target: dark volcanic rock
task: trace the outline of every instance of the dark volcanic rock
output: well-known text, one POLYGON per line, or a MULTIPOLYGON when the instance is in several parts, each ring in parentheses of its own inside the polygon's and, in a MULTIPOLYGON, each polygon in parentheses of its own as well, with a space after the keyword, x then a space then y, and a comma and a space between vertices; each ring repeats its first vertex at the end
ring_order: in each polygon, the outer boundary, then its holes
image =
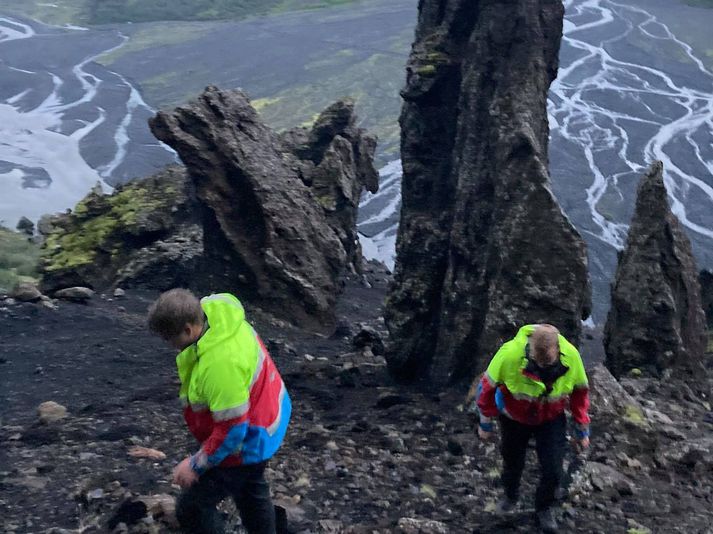
POLYGON ((94 291, 85 287, 72 287, 68 288, 62 289, 54 293, 53 297, 60 299, 68 300, 70 301, 84 303, 91 299, 94 295, 94 291))
POLYGON ((41 264, 43 290, 52 293, 64 288, 80 286, 101 290, 113 285, 125 287, 148 287, 163 289, 188 284, 202 254, 202 229, 197 225, 196 204, 191 198, 190 185, 185 170, 178 166, 171 166, 151 177, 118 187, 112 195, 104 195, 100 189, 95 189, 76 206, 72 213, 54 216, 51 220, 44 220, 42 231, 47 232, 41 264))
POLYGON ((356 334, 352 340, 352 344, 355 348, 360 349, 368 347, 376 355, 383 355, 385 351, 384 344, 378 332, 373 328, 365 326, 356 334))
POLYGON ((620 257, 612 290, 612 305, 607 319, 604 342, 606 354, 606 364, 616 377, 632 368, 641 368, 656 374, 676 364, 695 364, 701 360, 706 346, 705 316, 702 309, 700 284, 689 240, 676 216, 671 212, 663 179, 663 166, 661 162, 655 162, 640 182, 635 211, 630 228, 626 247, 620 257))
POLYGON ((397 247, 395 285, 387 304, 386 321, 394 342, 388 358, 391 371, 399 377, 412 378, 429 375, 433 382, 442 384, 458 377, 466 377, 523 323, 544 322, 556 324, 567 338, 577 344, 582 320, 589 314, 590 291, 584 242, 560 208, 552 192, 547 168, 548 130, 546 103, 548 88, 556 75, 563 16, 562 2, 553 0, 501 3, 423 0, 420 4, 419 21, 409 63, 402 115, 403 204, 397 247))
POLYGON ((22 216, 19 220, 16 226, 17 230, 30 236, 34 235, 35 230, 35 226, 33 222, 26 217, 22 216))
POLYGON ((713 271, 705 270, 700 273, 701 295, 703 308, 706 315, 708 327, 713 329, 713 271))
POLYGON ((137 523, 147 515, 148 508, 144 502, 138 501, 126 500, 120 505, 109 520, 108 525, 110 531, 115 529, 121 522, 128 526, 133 525, 137 523))
POLYGON ((333 307, 340 288, 340 278, 348 266, 360 260, 355 231, 355 213, 360 191, 365 183, 373 191, 376 187, 375 172, 371 161, 375 141, 354 127, 353 106, 347 103, 336 104, 321 116, 312 132, 294 132, 289 136, 280 136, 263 123, 244 93, 208 87, 195 101, 171 111, 158 113, 150 122, 151 129, 158 138, 176 149, 194 181, 197 195, 203 207, 205 261, 204 276, 210 285, 236 291, 242 297, 306 327, 327 331, 334 327, 333 307), (347 204, 346 216, 339 211, 347 204))
POLYGON ((320 115, 311 131, 300 129, 290 131, 282 137, 300 159, 299 166, 302 180, 308 185, 325 212, 329 224, 337 234, 347 254, 348 262, 357 271, 361 271, 361 252, 356 227, 358 206, 362 191, 366 189, 372 193, 378 191, 379 175, 373 164, 373 159, 377 140, 357 127, 353 101, 337 101, 320 115))

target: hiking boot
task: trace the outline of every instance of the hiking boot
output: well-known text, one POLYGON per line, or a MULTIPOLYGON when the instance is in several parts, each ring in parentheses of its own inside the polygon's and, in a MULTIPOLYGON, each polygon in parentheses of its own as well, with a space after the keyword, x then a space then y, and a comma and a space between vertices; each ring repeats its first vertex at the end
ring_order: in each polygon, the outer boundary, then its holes
POLYGON ((518 501, 517 499, 511 499, 507 496, 503 496, 497 504, 496 507, 496 514, 506 514, 515 511, 517 507, 518 501))
POLYGON ((546 534, 558 534, 558 526, 553 512, 551 508, 546 508, 548 509, 541 510, 537 512, 537 518, 541 531, 546 534))

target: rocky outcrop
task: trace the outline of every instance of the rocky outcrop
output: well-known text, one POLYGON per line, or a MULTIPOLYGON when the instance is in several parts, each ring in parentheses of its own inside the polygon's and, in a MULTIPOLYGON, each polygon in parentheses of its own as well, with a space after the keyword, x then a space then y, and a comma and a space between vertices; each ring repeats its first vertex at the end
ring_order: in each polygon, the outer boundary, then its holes
POLYGON ((19 220, 15 228, 20 232, 29 236, 33 236, 35 231, 35 226, 33 222, 26 217, 22 216, 19 220))
POLYGON ((635 212, 630 226, 626 248, 620 256, 612 291, 612 305, 607 319, 604 342, 607 366, 616 377, 634 367, 658 375, 673 365, 695 365, 702 360, 706 345, 705 317, 702 309, 700 283, 689 240, 676 216, 671 212, 663 179, 663 166, 661 162, 655 162, 639 183, 635 212))
POLYGON ((582 321, 589 313, 590 292, 585 244, 561 210, 551 190, 547 167, 548 131, 546 100, 549 86, 556 75, 563 16, 563 5, 557 0, 499 3, 424 0, 420 4, 419 22, 408 66, 402 114, 403 205, 398 239, 394 289, 388 298, 386 320, 393 342, 388 359, 391 372, 402 378, 428 377, 441 385, 457 377, 467 378, 521 325, 532 321, 556 324, 571 341, 577 343, 582 321))
POLYGON ((83 286, 94 289, 142 287, 163 290, 177 286, 190 287, 200 292, 235 291, 242 299, 304 327, 327 332, 334 328, 333 307, 346 272, 361 271, 362 258, 355 226, 359 200, 362 190, 377 191, 378 174, 372 163, 377 140, 357 127, 352 101, 338 101, 319 116, 312 129, 299 128, 280 135, 263 124, 242 91, 224 92, 210 86, 197 100, 170 112, 161 112, 150 122, 155 135, 175 148, 187 167, 172 166, 150 178, 119 187, 112 195, 104 195, 100 188, 90 193, 71 213, 41 219, 37 229, 46 236, 42 264, 42 290, 51 294, 64 288, 83 286))
POLYGON ((706 316, 709 329, 713 328, 713 271, 705 270, 700 272, 701 295, 703 308, 706 316))
POLYGON ((268 128, 260 119, 244 93, 208 87, 197 99, 172 111, 160 112, 149 123, 154 134, 177 151, 193 180, 203 216, 205 262, 201 276, 203 286, 235 291, 244 298, 306 327, 327 331, 334 326, 333 308, 340 286, 340 278, 346 269, 361 264, 355 230, 356 206, 363 186, 375 191, 378 185, 372 162, 375 140, 354 126, 353 106, 347 102, 334 105, 319 118, 311 131, 301 130, 282 136, 268 128))
POLYGON ((379 189, 379 175, 372 162, 376 147, 376 138, 356 127, 356 117, 354 113, 354 103, 350 100, 336 102, 320 115, 311 131, 301 128, 292 130, 283 135, 283 140, 291 151, 299 158, 298 167, 300 176, 311 191, 325 212, 327 221, 338 236, 347 255, 347 261, 354 270, 361 272, 361 250, 356 229, 356 223, 359 201, 364 188, 373 193, 379 189))
POLYGON ((58 215, 44 220, 39 230, 46 232, 41 264, 43 292, 52 294, 61 289, 79 286, 102 289, 115 285, 161 289, 190 284, 202 255, 202 228, 198 225, 197 206, 192 198, 190 183, 184 168, 173 166, 149 178, 118 187, 112 195, 104 195, 99 187, 88 194, 71 213, 58 215))

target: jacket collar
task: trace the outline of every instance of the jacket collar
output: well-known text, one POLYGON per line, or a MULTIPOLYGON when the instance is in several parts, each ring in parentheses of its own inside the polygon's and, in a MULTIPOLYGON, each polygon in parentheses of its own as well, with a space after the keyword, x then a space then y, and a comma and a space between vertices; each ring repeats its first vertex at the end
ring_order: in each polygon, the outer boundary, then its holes
POLYGON ((522 369, 522 374, 529 378, 543 383, 548 389, 560 378, 566 374, 569 368, 561 362, 561 353, 556 364, 554 364, 555 369, 554 369, 549 381, 547 383, 540 375, 538 367, 535 363, 529 356, 530 350, 528 343, 525 347, 525 353, 524 357, 526 361, 525 365, 522 369))

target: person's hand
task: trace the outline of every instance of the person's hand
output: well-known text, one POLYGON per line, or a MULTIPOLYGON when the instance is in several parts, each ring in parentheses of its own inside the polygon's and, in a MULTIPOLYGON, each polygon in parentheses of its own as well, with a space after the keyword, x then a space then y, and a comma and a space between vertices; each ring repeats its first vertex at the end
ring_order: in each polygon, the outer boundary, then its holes
POLYGON ((192 468, 190 464, 190 457, 186 458, 175 467, 173 471, 173 482, 183 488, 187 488, 194 484, 198 480, 199 476, 192 468))
POLYGON ((572 437, 571 442, 572 446, 577 453, 582 453, 587 450, 590 444, 590 440, 588 436, 582 438, 572 437))
POLYGON ((493 439, 494 439, 495 433, 494 431, 487 431, 482 428, 483 427, 478 426, 478 435, 480 439, 481 440, 485 442, 489 441, 493 439))

